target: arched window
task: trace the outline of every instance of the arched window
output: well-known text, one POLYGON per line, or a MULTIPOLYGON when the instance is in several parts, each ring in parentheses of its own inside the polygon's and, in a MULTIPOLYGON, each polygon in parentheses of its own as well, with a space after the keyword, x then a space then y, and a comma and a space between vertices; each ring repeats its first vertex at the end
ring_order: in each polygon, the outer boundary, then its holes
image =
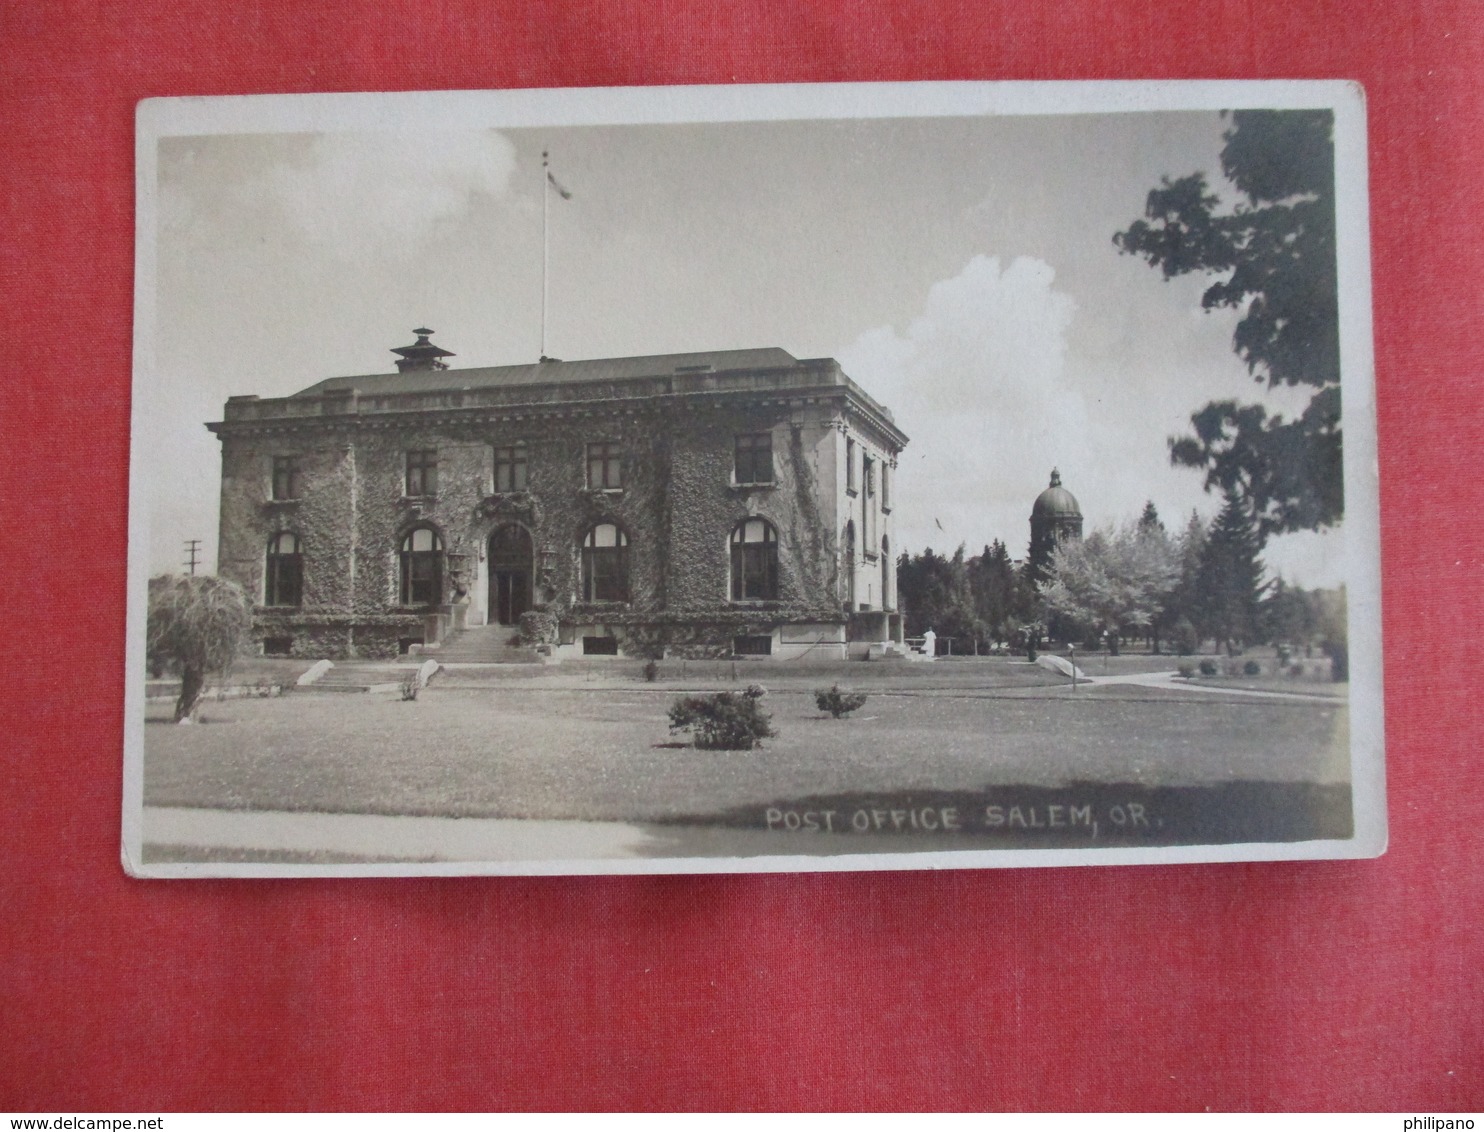
POLYGON ((400 590, 401 603, 406 606, 437 604, 441 599, 442 565, 442 542, 436 531, 430 527, 416 527, 404 537, 401 545, 400 564, 401 585, 400 590))
POLYGON ((582 557, 583 600, 590 602, 623 602, 629 600, 627 540, 624 532, 614 524, 602 523, 591 528, 584 539, 582 557))
POLYGON ((264 593, 266 605, 297 607, 302 604, 302 553, 298 536, 290 532, 282 532, 273 536, 268 545, 264 593))
MULTIPOLYGON (((891 595, 891 569, 892 565, 888 538, 883 536, 881 543, 881 609, 890 611, 894 606, 891 595)), ((883 467, 883 484, 884 480, 885 467, 883 467)))
POLYGON ((731 600, 776 600, 778 596, 778 551, 776 530, 768 521, 754 517, 738 524, 731 535, 731 600))
POLYGON ((844 530, 842 552, 842 568, 845 580, 845 610, 853 611, 855 606, 856 562, 856 539, 854 520, 848 520, 844 530))

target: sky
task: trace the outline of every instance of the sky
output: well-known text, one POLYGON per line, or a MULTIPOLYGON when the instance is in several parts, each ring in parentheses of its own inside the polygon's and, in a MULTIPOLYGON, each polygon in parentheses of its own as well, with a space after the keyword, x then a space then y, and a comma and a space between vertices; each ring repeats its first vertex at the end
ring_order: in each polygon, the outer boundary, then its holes
MULTIPOLYGON (((1170 466, 1167 443, 1209 399, 1259 400, 1291 416, 1306 396, 1256 383, 1230 347, 1237 313, 1201 310, 1202 276, 1169 281, 1141 260, 1118 254, 1111 237, 1142 213, 1146 193, 1164 177, 1202 170, 1219 186, 1222 121, 1214 112, 1134 112, 1094 115, 874 119, 402 132, 239 134, 166 138, 159 141, 155 331, 139 375, 144 443, 167 458, 145 461, 152 572, 181 568, 183 540, 203 539, 206 569, 214 569, 220 450, 203 422, 219 420, 228 395, 284 396, 330 376, 388 372, 414 327, 431 326, 454 367, 531 363, 541 354, 543 149, 571 199, 550 195, 545 353, 567 359, 774 346, 800 357, 835 357, 911 437, 894 482, 896 548, 975 551, 1000 538, 1016 558, 1026 553, 1030 507, 1055 467, 1080 503, 1087 529, 1133 520, 1150 500, 1173 531, 1194 509, 1209 517, 1220 508, 1196 471, 1170 466)), ((1274 538, 1264 553, 1271 574, 1310 587, 1344 580, 1343 530, 1274 538)))

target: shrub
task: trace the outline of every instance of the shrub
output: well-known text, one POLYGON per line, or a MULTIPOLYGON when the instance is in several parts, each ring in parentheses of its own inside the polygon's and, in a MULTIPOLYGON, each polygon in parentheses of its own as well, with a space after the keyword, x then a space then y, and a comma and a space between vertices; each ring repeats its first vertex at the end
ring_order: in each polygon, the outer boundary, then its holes
POLYGON ((1247 660, 1243 666, 1243 673, 1247 676, 1257 676, 1261 674, 1261 666, 1257 660, 1247 660))
POLYGON ((1193 655, 1199 646, 1198 634, 1193 624, 1188 617, 1181 617, 1176 623, 1172 631, 1171 642, 1179 655, 1186 656, 1193 655))
POLYGON ((1200 661, 1199 668, 1201 675, 1209 677, 1215 677, 1218 673, 1218 667, 1215 660, 1207 658, 1200 661))
POLYGON ((1196 664, 1188 662, 1183 662, 1178 665, 1177 671, 1180 677, 1188 679, 1192 678, 1196 675, 1197 669, 1196 664))
POLYGON ((558 621, 555 615, 546 611, 530 610, 520 615, 518 640, 521 644, 530 645, 555 644, 558 640, 558 621))
POLYGON ((418 697, 421 686, 418 672, 414 671, 403 677, 400 687, 401 701, 415 701, 418 697))
POLYGON ((759 745, 762 739, 776 735, 771 726, 771 717, 761 709, 761 701, 766 693, 760 686, 752 685, 739 694, 727 691, 709 694, 681 697, 669 708, 670 729, 672 733, 689 730, 694 732, 694 745, 700 749, 729 750, 749 750, 759 745))
POLYGON ((866 701, 867 697, 866 693, 855 693, 841 690, 837 684, 827 690, 821 689, 816 690, 815 695, 817 706, 823 712, 827 712, 834 718, 839 719, 860 708, 866 701))

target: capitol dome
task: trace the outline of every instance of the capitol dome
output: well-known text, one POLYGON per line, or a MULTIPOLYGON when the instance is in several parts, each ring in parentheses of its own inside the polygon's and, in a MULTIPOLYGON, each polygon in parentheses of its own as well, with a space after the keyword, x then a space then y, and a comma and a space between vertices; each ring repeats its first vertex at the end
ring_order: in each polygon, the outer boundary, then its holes
POLYGON ((1053 469, 1048 487, 1036 499, 1033 505, 1032 520, 1048 520, 1052 521, 1070 519, 1082 520, 1082 516, 1077 500, 1069 491, 1062 487, 1059 472, 1053 469))

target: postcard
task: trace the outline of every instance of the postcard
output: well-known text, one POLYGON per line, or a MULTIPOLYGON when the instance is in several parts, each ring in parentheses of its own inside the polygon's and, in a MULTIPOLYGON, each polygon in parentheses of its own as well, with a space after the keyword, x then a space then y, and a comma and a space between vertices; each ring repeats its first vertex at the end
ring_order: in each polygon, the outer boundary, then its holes
POLYGON ((150 99, 137 110, 137 277, 122 857, 137 877, 624 873, 972 868, 1377 856, 1386 842, 1378 514, 1363 92, 1354 83, 1324 82, 959 83, 648 88, 150 99))

